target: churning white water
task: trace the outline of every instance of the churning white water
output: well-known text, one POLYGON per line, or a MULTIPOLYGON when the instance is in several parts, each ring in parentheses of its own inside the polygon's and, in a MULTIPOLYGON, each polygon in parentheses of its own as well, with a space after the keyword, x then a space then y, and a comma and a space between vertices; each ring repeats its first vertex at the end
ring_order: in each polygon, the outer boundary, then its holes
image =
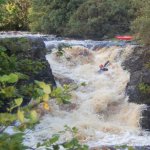
MULTIPOLYGON (((36 145, 36 143, 51 136, 53 134, 63 130, 65 125, 72 127, 77 127, 79 131, 78 134, 78 139, 83 142, 91 146, 108 145, 119 145, 124 144, 136 146, 149 145, 150 137, 146 132, 142 131, 139 125, 140 118, 141 116, 141 112, 144 108, 144 106, 128 102, 128 97, 125 93, 125 89, 127 84, 129 80, 130 75, 128 71, 122 69, 121 63, 129 56, 133 49, 133 46, 129 45, 125 47, 110 46, 98 49, 95 51, 90 50, 82 46, 72 46, 72 48, 64 48, 65 54, 59 58, 56 54, 56 50, 53 50, 52 53, 46 56, 49 62, 53 72, 54 76, 62 76, 69 79, 73 80, 74 84, 78 85, 78 88, 72 91, 72 98, 71 102, 75 105, 70 109, 59 107, 53 100, 50 103, 52 109, 50 113, 44 115, 40 122, 36 127, 34 131, 30 131, 26 133, 26 137, 25 144, 32 146, 36 145), (99 64, 104 64, 108 59, 111 63, 108 67, 108 71, 100 73, 98 72, 99 68, 99 64), (85 86, 80 85, 84 82, 85 86)), ((69 139, 71 135, 67 134, 61 139, 69 139)))

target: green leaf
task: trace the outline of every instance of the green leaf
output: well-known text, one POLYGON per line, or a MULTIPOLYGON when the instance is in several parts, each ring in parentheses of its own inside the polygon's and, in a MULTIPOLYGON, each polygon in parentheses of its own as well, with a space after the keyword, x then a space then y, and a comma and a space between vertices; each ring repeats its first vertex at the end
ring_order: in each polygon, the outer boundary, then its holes
POLYGON ((17 75, 19 79, 27 79, 28 81, 29 77, 29 76, 18 72, 14 73, 17 75))
POLYGON ((2 75, 4 76, 0 76, 0 82, 6 82, 10 79, 9 78, 7 75, 2 75))
POLYGON ((13 86, 10 86, 6 87, 2 89, 1 89, 0 93, 4 94, 4 97, 8 98, 15 97, 16 96, 15 91, 16 93, 16 88, 13 86))
POLYGON ((20 106, 22 104, 23 100, 22 98, 19 98, 15 99, 15 102, 17 106, 20 106))
POLYGON ((39 88, 35 88, 36 93, 34 93, 35 94, 35 97, 40 97, 40 96, 43 96, 44 94, 43 90, 39 88), (37 93, 37 94, 36 94, 37 93))
POLYGON ((9 76, 9 81, 8 79, 9 83, 14 83, 18 81, 18 75, 11 73, 9 76))
POLYGON ((53 135, 53 136, 49 141, 51 145, 53 144, 59 140, 59 135, 53 135))
POLYGON ((23 123, 25 119, 24 117, 24 113, 25 112, 18 110, 17 115, 18 118, 21 123, 23 123))
POLYGON ((36 111, 34 110, 33 109, 30 113, 30 117, 32 122, 34 123, 38 121, 38 116, 36 111))
POLYGON ((49 94, 51 93, 51 89, 49 85, 48 85, 43 82, 35 81, 36 85, 37 83, 39 87, 43 89, 44 93, 49 94))
MULTIPOLYGON (((0 46, 0 52, 5 52, 6 50, 6 48, 2 46, 0 46)), ((0 1, 0 3, 1 3, 1 2, 0 1)))
POLYGON ((77 133, 78 131, 79 130, 75 127, 72 128, 73 133, 77 133))
POLYGON ((16 120, 16 115, 8 113, 0 113, 0 124, 7 125, 9 125, 16 120))
POLYGON ((49 95, 48 94, 44 94, 43 99, 44 102, 47 102, 49 99, 49 95))
POLYGON ((4 82, 10 83, 14 83, 18 81, 18 75, 17 75, 13 73, 10 73, 12 74, 0 76, 0 82, 6 83, 4 82))

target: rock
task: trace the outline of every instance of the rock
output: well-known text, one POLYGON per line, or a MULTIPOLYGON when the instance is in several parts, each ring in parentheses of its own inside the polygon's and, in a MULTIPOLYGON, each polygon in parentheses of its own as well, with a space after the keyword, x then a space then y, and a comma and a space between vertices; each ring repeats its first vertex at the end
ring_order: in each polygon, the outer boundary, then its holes
POLYGON ((105 146, 93 147, 89 149, 92 150, 131 150, 129 149, 134 150, 150 150, 150 146, 131 146, 123 145, 120 145, 116 146, 105 146))
POLYGON ((123 65, 130 73, 130 81, 127 85, 126 90, 128 96, 129 94, 129 101, 132 102, 139 104, 145 104, 148 106, 146 110, 143 111, 143 116, 141 120, 141 124, 142 128, 149 130, 150 130, 150 92, 142 92, 139 88, 139 84, 142 83, 146 84, 146 85, 150 86, 150 68, 145 64, 150 63, 150 47, 144 47, 136 46, 134 49, 133 53, 128 57, 123 64, 123 65))
POLYGON ((45 45, 42 39, 43 38, 33 36, 34 37, 30 36, 26 37, 22 37, 18 38, 17 37, 9 38, 0 38, 0 45, 6 48, 9 54, 10 55, 14 54, 16 56, 20 59, 22 59, 26 58, 30 59, 34 61, 35 60, 41 62, 41 61, 44 62, 46 67, 42 70, 36 75, 30 74, 30 78, 31 78, 34 80, 38 80, 48 82, 55 86, 55 83, 50 66, 45 57, 46 53, 46 50, 45 45))
POLYGON ((145 129, 150 130, 150 106, 148 106, 147 109, 142 112, 142 117, 140 121, 141 126, 145 129))
MULTIPOLYGON (((43 82, 49 83, 53 86, 51 87, 55 87, 56 85, 51 69, 49 64, 45 57, 46 53, 46 50, 44 42, 42 38, 40 37, 32 36, 28 36, 26 37, 22 37, 0 38, 0 46, 1 46, 5 47, 7 54, 11 56, 11 55, 15 55, 16 56, 18 60, 24 60, 26 59, 27 61, 30 60, 33 62, 37 62, 39 64, 37 67, 37 64, 33 63, 33 70, 38 67, 39 68, 37 72, 37 69, 36 72, 30 71, 25 71, 26 65, 24 64, 23 68, 20 69, 19 72, 25 74, 29 76, 29 80, 25 81, 19 81, 19 86, 34 82, 34 80, 45 81, 43 82)), ((23 105, 25 105, 30 101, 31 97, 29 96, 25 96, 24 98, 23 105)), ((5 111, 8 104, 7 104, 8 102, 7 101, 1 108, 0 106, 0 111, 4 112, 5 111), (3 108, 4 106, 4 110, 3 108)), ((18 69, 17 67, 16 69, 18 69)))
POLYGON ((66 84, 68 85, 69 84, 73 84, 75 81, 74 80, 67 77, 65 77, 62 75, 61 75, 54 73, 54 76, 55 80, 59 81, 59 82, 62 86, 66 84))

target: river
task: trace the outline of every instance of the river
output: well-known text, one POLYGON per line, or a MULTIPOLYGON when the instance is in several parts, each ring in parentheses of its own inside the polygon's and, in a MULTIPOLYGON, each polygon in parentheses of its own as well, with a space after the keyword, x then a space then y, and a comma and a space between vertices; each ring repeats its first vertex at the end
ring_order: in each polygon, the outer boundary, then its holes
MULTIPOLYGON (((71 103, 75 105, 70 109, 71 106, 65 107, 60 107, 51 99, 50 104, 52 109, 50 113, 44 115, 33 131, 27 131, 25 138, 25 144, 29 146, 34 147, 37 143, 43 139, 50 138, 51 135, 63 130, 65 125, 78 128, 78 139, 82 142, 88 144, 90 147, 106 145, 123 145, 142 146, 149 145, 150 139, 150 134, 140 128, 140 124, 141 112, 146 106, 128 102, 128 96, 125 91, 127 83, 129 82, 130 74, 127 70, 124 70, 121 64, 127 58, 134 48, 134 45, 118 42, 118 43, 106 41, 107 42, 93 41, 59 40, 45 41, 45 43, 47 48, 52 47, 54 48, 51 53, 46 56, 46 57, 49 62, 53 72, 54 76, 62 76, 73 81, 73 83, 79 87, 71 91, 72 97, 71 103), (56 57, 56 47, 61 43, 65 43, 73 46, 64 49, 64 55, 60 57, 56 57), (99 73, 99 64, 104 64, 108 59, 111 63, 108 67, 108 71, 99 73), (85 86, 82 86, 83 82, 85 86)), ((68 133, 62 136, 61 141, 70 139, 70 134, 68 133)))

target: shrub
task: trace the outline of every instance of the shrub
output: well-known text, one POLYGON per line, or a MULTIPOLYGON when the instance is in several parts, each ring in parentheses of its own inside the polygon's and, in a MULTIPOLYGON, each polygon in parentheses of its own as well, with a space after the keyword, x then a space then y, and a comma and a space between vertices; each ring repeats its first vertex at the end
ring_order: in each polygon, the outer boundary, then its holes
POLYGON ((6 0, 1 4, 0 5, 1 8, 0 13, 1 14, 0 17, 1 22, 0 25, 0 29, 3 30, 27 30, 28 28, 28 9, 30 5, 30 1, 28 0, 6 0))
POLYGON ((60 145, 61 146, 67 150, 87 150, 89 149, 87 145, 83 145, 79 143, 78 138, 77 140, 76 135, 78 131, 79 130, 75 127, 72 127, 72 128, 66 125, 65 128, 65 130, 64 131, 60 131, 59 133, 52 136, 52 138, 48 139, 46 139, 46 140, 42 142, 37 144, 37 148, 42 147, 43 147, 43 146, 47 148, 47 149, 51 147, 52 149, 59 150, 60 145), (60 134, 65 133, 67 132, 71 133, 72 137, 73 138, 69 140, 62 143, 59 142, 60 134))
POLYGON ((66 26, 67 23, 72 14, 79 6, 84 0, 62 0, 64 1, 56 0, 43 1, 37 0, 32 0, 31 7, 29 11, 30 13, 29 17, 30 21, 30 27, 31 31, 41 31, 45 33, 58 34, 64 34, 64 33, 66 26))
POLYGON ((74 12, 73 16, 70 18, 69 23, 71 30, 67 30, 72 35, 77 35, 90 38, 94 37, 95 38, 101 38, 107 35, 109 36, 113 36, 116 34, 121 34, 125 33, 129 31, 130 22, 132 18, 132 15, 128 12, 130 9, 130 5, 129 0, 125 1, 121 0, 112 1, 114 0, 88 0, 80 6, 76 12, 74 12))
POLYGON ((23 136, 23 134, 22 133, 18 133, 13 135, 9 135, 5 133, 4 133, 0 135, 0 149, 3 150, 24 150, 28 148, 22 144, 23 136))
POLYGON ((150 32, 149 28, 150 24, 150 1, 147 1, 144 0, 140 1, 134 1, 136 9, 138 9, 137 14, 137 16, 135 20, 133 21, 132 25, 131 29, 132 27, 133 32, 134 32, 137 39, 142 43, 146 45, 150 45, 150 32))

